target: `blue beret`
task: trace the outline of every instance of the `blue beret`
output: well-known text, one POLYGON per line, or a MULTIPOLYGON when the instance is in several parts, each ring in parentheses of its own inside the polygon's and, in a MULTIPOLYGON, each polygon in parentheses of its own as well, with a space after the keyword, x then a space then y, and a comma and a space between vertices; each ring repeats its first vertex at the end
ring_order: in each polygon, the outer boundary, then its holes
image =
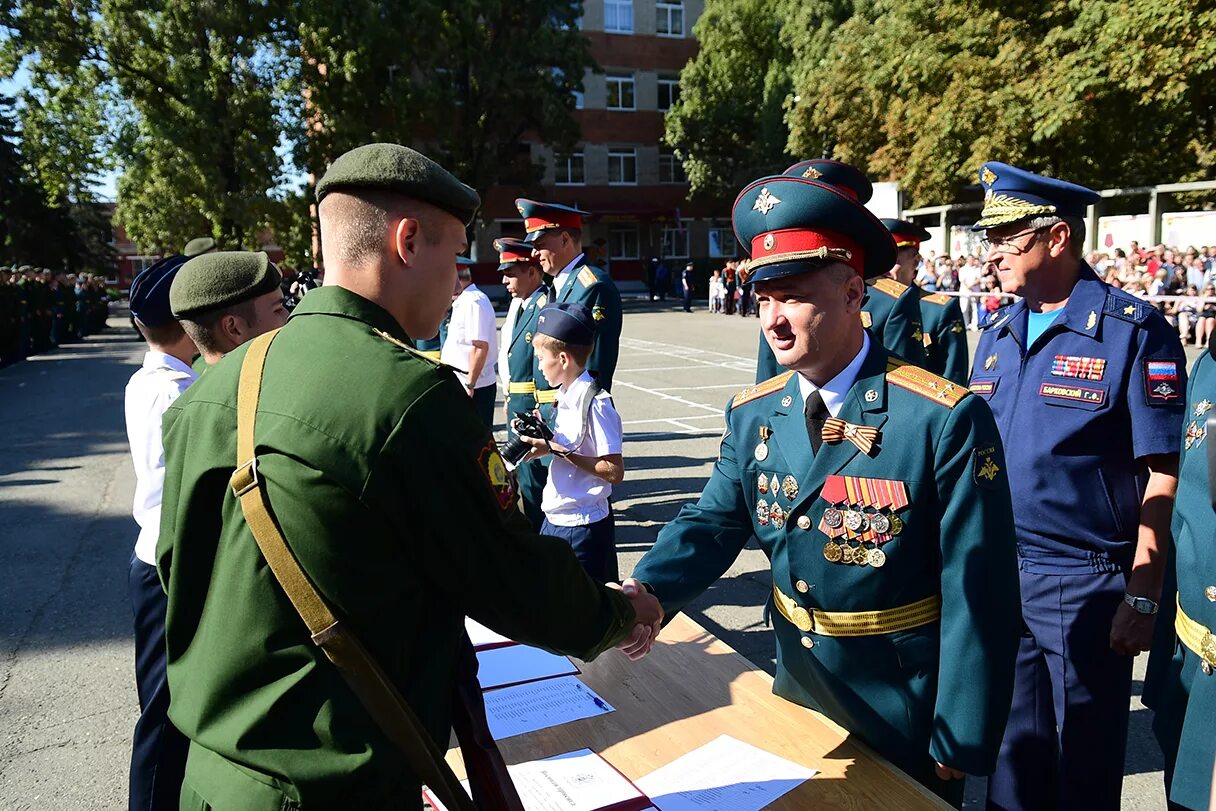
POLYGON ((786 176, 815 180, 825 184, 835 186, 851 194, 863 205, 871 200, 873 193, 873 186, 869 179, 857 168, 842 162, 824 158, 801 161, 790 166, 782 174, 786 176))
POLYGON ((932 237, 931 233, 922 227, 912 222, 891 218, 882 218, 880 221, 894 237, 897 248, 908 247, 917 247, 932 237))
POLYGON ((163 259, 139 273, 132 282, 129 292, 129 302, 130 314, 147 327, 157 327, 175 320, 170 305, 170 290, 178 271, 187 260, 185 255, 177 255, 163 259))
POLYGON ((745 187, 734 203, 732 216, 736 238, 751 257, 747 281, 762 281, 790 276, 817 269, 827 261, 838 261, 850 266, 867 279, 886 274, 895 262, 895 243, 885 227, 851 192, 819 181, 783 175, 761 178, 745 187))
POLYGON ((539 316, 536 334, 548 336, 573 346, 589 346, 593 344, 596 332, 595 322, 591 310, 583 304, 567 302, 549 304, 542 309, 539 316))
POLYGON ((523 241, 533 243, 543 232, 553 229, 567 229, 580 230, 583 226, 582 218, 588 216, 588 212, 572 207, 554 203, 545 203, 522 198, 515 200, 517 210, 524 219, 526 235, 523 241))
POLYGON ((1088 207, 1101 199, 1097 193, 1083 186, 1032 173, 1003 163, 991 161, 984 164, 979 171, 979 181, 985 191, 983 211, 973 230, 979 230, 1040 216, 1052 216, 1084 218, 1088 207))

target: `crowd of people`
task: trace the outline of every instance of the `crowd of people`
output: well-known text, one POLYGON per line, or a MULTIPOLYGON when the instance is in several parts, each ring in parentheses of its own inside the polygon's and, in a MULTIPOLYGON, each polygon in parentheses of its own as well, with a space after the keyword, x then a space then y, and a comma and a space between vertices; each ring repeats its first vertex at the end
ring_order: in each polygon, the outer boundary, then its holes
POLYGON ((103 278, 92 274, 71 274, 27 265, 0 267, 0 368, 75 341, 105 329, 108 304, 114 293, 107 289, 103 278))

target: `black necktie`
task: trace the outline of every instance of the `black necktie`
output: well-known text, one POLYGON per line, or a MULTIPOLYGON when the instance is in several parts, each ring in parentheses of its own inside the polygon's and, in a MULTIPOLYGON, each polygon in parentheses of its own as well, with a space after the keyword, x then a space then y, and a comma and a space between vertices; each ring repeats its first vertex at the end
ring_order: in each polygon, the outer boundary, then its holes
POLYGON ((823 442, 822 435, 824 425, 830 414, 818 389, 807 398, 805 414, 807 428, 813 451, 817 454, 823 442))

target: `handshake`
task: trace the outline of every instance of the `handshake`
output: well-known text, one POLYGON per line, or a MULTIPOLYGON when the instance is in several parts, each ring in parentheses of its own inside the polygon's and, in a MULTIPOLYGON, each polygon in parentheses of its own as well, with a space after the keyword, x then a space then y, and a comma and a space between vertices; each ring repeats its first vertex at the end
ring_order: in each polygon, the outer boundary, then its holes
POLYGON ((621 584, 607 583, 607 587, 620 591, 628 598, 635 612, 635 624, 630 634, 616 646, 621 651, 633 661, 639 660, 649 653, 660 631, 664 616, 663 610, 658 600, 640 583, 632 578, 626 578, 621 584))

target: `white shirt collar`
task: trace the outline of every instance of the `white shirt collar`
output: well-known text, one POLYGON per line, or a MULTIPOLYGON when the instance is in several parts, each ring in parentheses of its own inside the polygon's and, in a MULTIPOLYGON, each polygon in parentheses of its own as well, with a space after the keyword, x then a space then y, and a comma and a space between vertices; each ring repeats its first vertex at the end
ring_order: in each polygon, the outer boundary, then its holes
POLYGON ((871 340, 867 332, 863 331, 862 347, 852 361, 837 375, 823 386, 818 387, 802 374, 797 375, 805 409, 805 404, 811 393, 818 389, 831 416, 837 417, 844 403, 845 398, 858 376, 871 345, 871 340))
POLYGON ((173 356, 154 350, 149 349, 145 353, 142 366, 147 369, 166 369, 188 374, 192 379, 196 376, 191 366, 173 356))
POLYGON ((594 380, 588 369, 584 369, 582 373, 572 382, 566 386, 560 389, 561 395, 574 395, 562 398, 567 402, 572 403, 576 402, 583 389, 593 384, 594 380))
POLYGON ((583 262, 585 254, 580 253, 556 275, 553 282, 555 293, 560 293, 563 285, 574 267, 578 266, 583 262))

